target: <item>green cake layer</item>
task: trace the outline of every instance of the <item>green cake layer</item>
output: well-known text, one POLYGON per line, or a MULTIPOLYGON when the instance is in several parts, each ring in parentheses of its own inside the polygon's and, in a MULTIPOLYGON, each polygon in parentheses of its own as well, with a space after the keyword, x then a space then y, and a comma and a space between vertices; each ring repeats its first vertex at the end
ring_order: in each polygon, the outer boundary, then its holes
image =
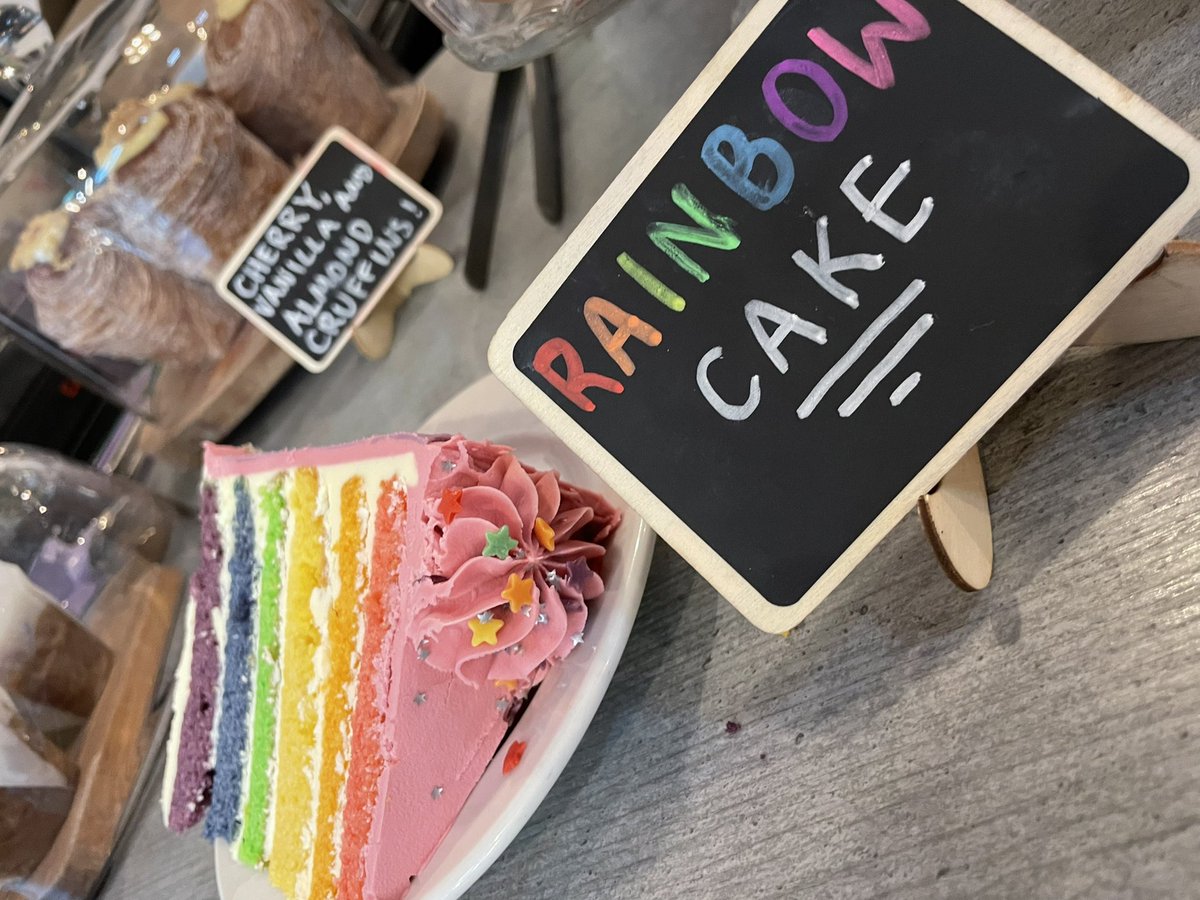
POLYGON ((240 834, 234 848, 237 858, 245 865, 262 866, 270 856, 266 838, 270 833, 271 796, 277 732, 280 652, 280 608, 284 579, 285 535, 287 513, 283 475, 272 477, 258 488, 257 518, 262 534, 261 581, 259 600, 259 622, 254 693, 255 698, 248 756, 248 784, 240 834))

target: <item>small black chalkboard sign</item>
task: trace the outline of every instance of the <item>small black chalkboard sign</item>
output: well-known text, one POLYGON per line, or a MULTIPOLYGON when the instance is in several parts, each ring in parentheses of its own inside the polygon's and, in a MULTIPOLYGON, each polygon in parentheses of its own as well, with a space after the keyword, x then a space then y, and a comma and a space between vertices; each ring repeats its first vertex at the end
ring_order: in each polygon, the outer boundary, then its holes
POLYGON ((311 372, 323 372, 344 347, 356 325, 365 318, 442 216, 439 201, 343 128, 333 128, 326 132, 219 277, 216 286, 222 297, 311 372))
POLYGON ((1136 276, 1200 206, 1200 144, 1027 17, 997 0, 762 0, 510 313, 490 349, 492 369, 742 612, 765 630, 783 631, 805 616, 1136 276))

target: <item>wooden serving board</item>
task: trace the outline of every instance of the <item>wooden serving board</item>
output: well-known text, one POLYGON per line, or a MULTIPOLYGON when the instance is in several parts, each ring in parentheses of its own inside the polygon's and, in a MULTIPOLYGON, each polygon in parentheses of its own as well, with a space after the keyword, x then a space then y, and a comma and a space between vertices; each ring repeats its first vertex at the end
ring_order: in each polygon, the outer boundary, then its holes
POLYGON ((114 664, 103 692, 70 757, 80 774, 70 813, 50 850, 20 893, 4 892, 3 899, 87 898, 109 863, 127 809, 152 746, 157 723, 153 708, 154 694, 181 598, 183 577, 178 570, 134 559, 111 581, 89 611, 86 625, 114 654, 114 664))

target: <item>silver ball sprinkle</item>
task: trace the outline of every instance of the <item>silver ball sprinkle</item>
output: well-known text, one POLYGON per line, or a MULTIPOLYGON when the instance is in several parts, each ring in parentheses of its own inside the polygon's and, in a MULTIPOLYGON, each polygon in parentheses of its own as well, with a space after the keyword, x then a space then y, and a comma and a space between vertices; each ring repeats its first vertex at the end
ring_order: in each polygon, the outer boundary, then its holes
POLYGON ((418 660, 424 661, 430 654, 428 638, 420 640, 417 649, 417 656, 418 660))
POLYGON ((526 617, 530 617, 532 614, 532 604, 527 604, 522 607, 522 614, 526 617))
POLYGON ((476 615, 476 619, 481 623, 488 623, 493 619, 493 615, 490 610, 486 610, 476 615))
POLYGON ((452 472, 456 469, 456 463, 453 461, 448 459, 442 461, 441 465, 442 471, 447 473, 452 472))
POLYGON ((584 642, 584 637, 582 632, 579 632, 571 636, 572 644, 574 648, 580 645, 584 642))
POLYGON ((551 570, 546 573, 545 578, 547 585, 551 586, 555 586, 558 582, 559 577, 557 571, 551 570))
POLYGON ((505 712, 509 708, 509 703, 508 699, 504 698, 499 698, 496 702, 496 709, 501 712, 505 712))
POLYGON ((547 614, 545 612, 541 612, 538 616, 536 622, 537 625, 544 625, 548 624, 549 619, 547 614))
POLYGON ((431 795, 432 799, 436 800, 440 799, 444 792, 444 788, 440 786, 436 786, 431 790, 431 795))
POLYGON ((518 642, 506 648, 506 652, 511 655, 519 655, 522 651, 522 645, 518 642))
POLYGON ((414 696, 413 701, 415 705, 420 706, 424 704, 427 700, 427 696, 425 692, 419 692, 414 696))

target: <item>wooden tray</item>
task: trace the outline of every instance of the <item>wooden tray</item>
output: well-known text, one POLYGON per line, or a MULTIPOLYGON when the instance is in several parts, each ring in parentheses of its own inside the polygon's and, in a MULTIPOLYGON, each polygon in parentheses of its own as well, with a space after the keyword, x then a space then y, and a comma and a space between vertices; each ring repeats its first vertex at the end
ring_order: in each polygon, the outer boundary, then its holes
POLYGON ((96 708, 68 757, 80 773, 70 812, 50 850, 20 893, 9 890, 0 892, 2 900, 89 897, 106 872, 125 821, 155 757, 168 707, 156 693, 182 590, 183 577, 180 571, 135 558, 111 581, 89 610, 86 625, 114 654, 113 668, 96 708))

